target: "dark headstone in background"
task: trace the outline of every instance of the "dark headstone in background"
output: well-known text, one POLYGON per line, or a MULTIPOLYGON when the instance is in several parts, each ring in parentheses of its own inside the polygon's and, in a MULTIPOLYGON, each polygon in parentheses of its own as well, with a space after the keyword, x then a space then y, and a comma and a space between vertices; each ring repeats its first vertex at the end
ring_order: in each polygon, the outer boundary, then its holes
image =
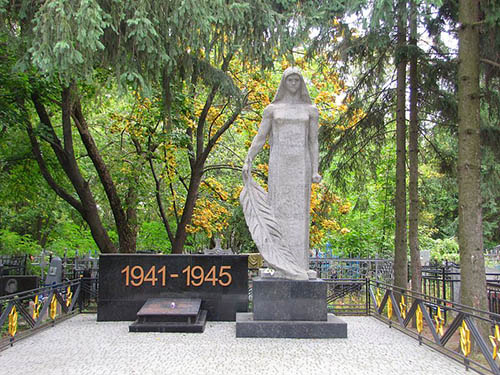
POLYGON ((8 276, 0 276, 0 296, 18 293, 38 288, 40 280, 38 276, 18 275, 12 275, 8 276))
POLYGON ((200 298, 202 302, 201 309, 208 311, 207 320, 228 321, 235 321, 236 312, 248 312, 248 256, 244 255, 211 256, 207 255, 160 255, 138 254, 106 254, 100 256, 99 265, 99 288, 97 321, 132 321, 136 319, 136 315, 139 310, 149 298, 200 298), (204 279, 199 278, 203 272, 204 279))
POLYGON ((62 259, 56 256, 51 259, 49 267, 44 283, 45 286, 48 286, 58 284, 62 282, 63 270, 62 259))

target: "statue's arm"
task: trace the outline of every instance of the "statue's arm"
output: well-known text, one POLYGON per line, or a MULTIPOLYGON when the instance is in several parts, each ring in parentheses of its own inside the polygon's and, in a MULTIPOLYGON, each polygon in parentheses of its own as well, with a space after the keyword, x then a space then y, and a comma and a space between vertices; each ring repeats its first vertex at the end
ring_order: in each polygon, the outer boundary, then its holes
POLYGON ((311 157, 312 171, 312 183, 319 183, 322 178, 318 173, 319 161, 319 151, 318 136, 318 132, 319 124, 318 126, 319 117, 319 113, 316 107, 311 108, 310 118, 309 141, 309 148, 311 157))
POLYGON ((250 167, 254 158, 263 147, 266 141, 266 139, 271 129, 272 119, 272 109, 268 106, 264 111, 262 121, 257 134, 254 138, 245 160, 244 171, 250 167))

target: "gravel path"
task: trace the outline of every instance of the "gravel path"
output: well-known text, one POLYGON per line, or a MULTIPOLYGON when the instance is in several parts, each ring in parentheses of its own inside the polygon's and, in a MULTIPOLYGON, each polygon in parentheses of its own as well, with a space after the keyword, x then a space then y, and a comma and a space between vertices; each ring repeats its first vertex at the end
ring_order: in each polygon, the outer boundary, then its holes
POLYGON ((129 322, 96 322, 96 316, 81 314, 18 343, 0 353, 0 367, 2 374, 14 375, 45 374, 49 375, 96 374, 151 374, 230 375, 247 374, 257 375, 272 374, 326 374, 330 375, 381 374, 436 374, 445 375, 472 374, 459 364, 425 346, 419 346, 417 341, 387 326, 373 318, 365 317, 342 317, 348 324, 348 339, 260 339, 235 337, 235 324, 230 322, 208 322, 204 334, 166 333, 128 333, 129 322))

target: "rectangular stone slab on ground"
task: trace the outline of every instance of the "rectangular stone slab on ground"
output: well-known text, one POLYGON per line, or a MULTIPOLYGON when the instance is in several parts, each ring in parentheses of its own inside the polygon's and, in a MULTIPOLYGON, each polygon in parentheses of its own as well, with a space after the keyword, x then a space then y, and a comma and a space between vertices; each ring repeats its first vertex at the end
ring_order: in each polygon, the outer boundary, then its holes
POLYGON ((178 319, 186 322, 190 322, 196 318, 200 311, 201 299, 161 298, 152 298, 147 300, 143 307, 138 311, 137 316, 140 321, 153 321, 161 319, 161 322, 167 318, 170 319, 178 319))
POLYGON ((198 332, 200 333, 204 331, 206 322, 207 311, 200 309, 201 305, 201 299, 177 298, 152 298, 147 300, 143 307, 137 312, 137 319, 133 324, 129 326, 129 332, 198 332))

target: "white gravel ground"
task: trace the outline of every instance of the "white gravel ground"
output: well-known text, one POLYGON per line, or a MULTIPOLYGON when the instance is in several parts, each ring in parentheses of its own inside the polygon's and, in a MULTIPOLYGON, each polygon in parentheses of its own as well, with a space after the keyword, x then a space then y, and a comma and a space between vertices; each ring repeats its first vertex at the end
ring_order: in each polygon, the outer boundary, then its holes
POLYGON ((208 322, 204 334, 168 333, 128 333, 129 322, 96 322, 96 316, 81 314, 22 341, 15 343, 13 347, 0 352, 0 368, 2 374, 11 375, 45 374, 49 375, 96 374, 100 375, 115 374, 180 374, 201 375, 210 374, 225 375, 250 374, 255 375, 274 374, 325 374, 332 375, 371 374, 406 374, 410 375, 429 374, 447 375, 470 374, 459 364, 425 346, 419 346, 417 341, 387 326, 373 318, 365 317, 342 317, 348 324, 348 339, 260 339, 235 337, 235 322, 208 322))

